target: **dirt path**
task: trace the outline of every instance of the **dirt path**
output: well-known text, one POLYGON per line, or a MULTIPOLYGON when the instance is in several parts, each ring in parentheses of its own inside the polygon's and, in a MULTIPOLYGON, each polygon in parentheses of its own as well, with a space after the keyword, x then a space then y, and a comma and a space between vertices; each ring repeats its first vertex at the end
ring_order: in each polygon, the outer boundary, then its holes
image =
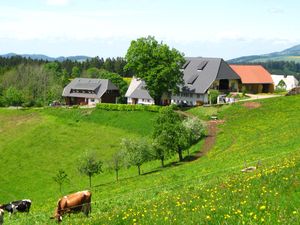
MULTIPOLYGON (((224 122, 224 120, 211 120, 207 122, 208 135, 205 138, 204 144, 203 145, 196 154, 191 157, 189 157, 185 160, 188 161, 193 161, 198 159, 205 155, 211 150, 215 143, 217 132, 217 128, 218 124, 223 124, 224 122)), ((181 111, 175 111, 178 113, 184 116, 189 117, 193 117, 198 118, 190 113, 181 111)))
POLYGON ((210 120, 212 121, 208 121, 207 126, 208 130, 208 134, 205 138, 204 144, 203 145, 201 149, 195 155, 195 160, 196 160, 203 156, 214 146, 216 138, 217 132, 217 125, 220 124, 224 123, 224 121, 222 120, 210 120))

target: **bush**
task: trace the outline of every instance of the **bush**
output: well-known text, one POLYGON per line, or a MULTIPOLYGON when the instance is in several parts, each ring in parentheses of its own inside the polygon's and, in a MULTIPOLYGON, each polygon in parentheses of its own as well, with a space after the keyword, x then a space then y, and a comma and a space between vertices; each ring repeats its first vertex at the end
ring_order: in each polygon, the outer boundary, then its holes
POLYGON ((157 112, 160 110, 161 106, 151 105, 136 105, 120 104, 102 103, 98 104, 97 104, 96 108, 98 109, 110 111, 144 111, 157 112))
POLYGON ((220 94, 218 90, 210 89, 209 92, 209 98, 211 102, 211 104, 216 104, 217 103, 217 99, 219 95, 220 94))

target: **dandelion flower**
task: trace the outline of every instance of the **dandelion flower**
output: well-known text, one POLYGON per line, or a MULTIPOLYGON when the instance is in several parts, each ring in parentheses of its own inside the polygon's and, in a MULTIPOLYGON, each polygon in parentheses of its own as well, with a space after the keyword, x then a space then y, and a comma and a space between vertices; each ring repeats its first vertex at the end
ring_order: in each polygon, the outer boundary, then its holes
POLYGON ((261 210, 265 210, 267 208, 265 207, 267 206, 264 205, 260 206, 259 210, 260 209, 261 210))

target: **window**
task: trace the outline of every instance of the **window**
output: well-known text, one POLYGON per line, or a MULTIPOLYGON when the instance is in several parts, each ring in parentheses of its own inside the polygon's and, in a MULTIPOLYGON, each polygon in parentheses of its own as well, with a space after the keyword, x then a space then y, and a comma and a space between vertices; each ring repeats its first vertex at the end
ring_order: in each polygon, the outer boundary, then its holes
POLYGON ((188 79, 187 83, 189 84, 193 84, 198 77, 198 76, 199 75, 195 74, 193 75, 188 79))
POLYGON ((190 62, 189 60, 187 61, 186 62, 182 67, 182 69, 186 69, 190 62))
POLYGON ((95 99, 90 99, 91 102, 95 102, 95 99))
POLYGON ((197 70, 203 70, 207 64, 209 62, 207 61, 203 61, 197 66, 197 70))

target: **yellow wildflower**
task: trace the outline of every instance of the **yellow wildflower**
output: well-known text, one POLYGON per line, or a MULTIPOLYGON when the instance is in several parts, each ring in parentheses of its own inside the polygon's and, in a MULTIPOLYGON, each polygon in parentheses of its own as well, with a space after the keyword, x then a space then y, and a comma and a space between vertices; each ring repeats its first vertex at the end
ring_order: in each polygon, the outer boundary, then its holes
POLYGON ((265 210, 267 208, 265 207, 267 206, 264 205, 260 206, 259 210, 260 209, 261 210, 265 210))

